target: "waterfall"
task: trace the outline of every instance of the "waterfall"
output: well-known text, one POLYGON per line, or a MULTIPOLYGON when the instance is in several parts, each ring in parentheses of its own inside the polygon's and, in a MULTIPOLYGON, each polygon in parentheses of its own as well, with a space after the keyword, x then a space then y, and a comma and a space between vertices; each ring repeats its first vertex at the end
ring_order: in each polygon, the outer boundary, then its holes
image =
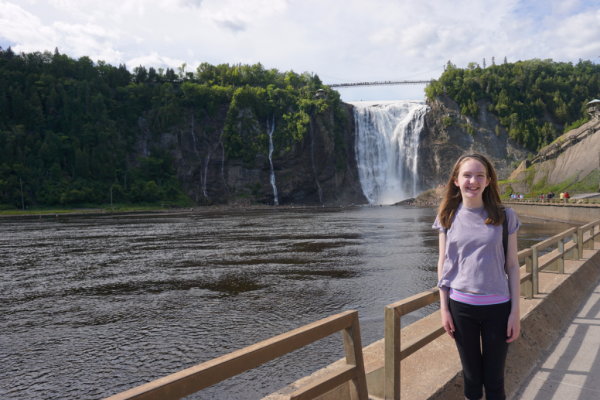
MULTIPOLYGON (((219 142, 211 149, 211 144, 206 135, 206 129, 203 133, 208 152, 206 157, 205 162, 204 176, 202 180, 202 188, 204 196, 208 199, 207 190, 207 176, 210 158, 212 153, 217 150, 218 146, 221 145, 222 137, 222 132, 219 138, 219 142)), ((223 168, 223 162, 221 167, 223 168)), ((221 171, 223 174, 223 170, 221 171)))
POLYGON ((311 156, 312 166, 314 174, 315 180, 317 186, 319 198, 319 202, 323 204, 322 197, 322 190, 319 183, 315 165, 314 160, 314 135, 312 123, 312 114, 309 120, 311 136, 311 156))
POLYGON ((364 193, 370 204, 391 204, 407 198, 414 197, 418 194, 418 154, 419 136, 424 124, 424 117, 429 107, 422 101, 382 101, 378 102, 353 102, 356 133, 355 138, 355 150, 360 182, 364 193))
POLYGON ((202 170, 201 157, 199 153, 198 152, 196 145, 196 139, 194 129, 194 109, 192 105, 191 110, 191 133, 193 141, 193 147, 199 161, 201 178, 202 176, 202 170))
POLYGON ((274 198, 274 204, 279 206, 278 198, 278 194, 277 190, 276 185, 274 170, 272 159, 272 155, 274 148, 272 137, 275 127, 275 115, 273 114, 272 124, 269 124, 269 120, 267 118, 267 130, 269 137, 269 158, 271 171, 270 178, 270 182, 272 186, 273 190, 274 198))
POLYGON ((224 146, 222 141, 222 137, 223 131, 221 134, 221 138, 220 142, 222 149, 222 155, 221 172, 221 176, 226 189, 229 190, 227 183, 225 179, 224 169, 225 161, 225 151, 224 146))
POLYGON ((204 197, 208 199, 207 190, 206 192, 207 182, 207 177, 208 167, 210 159, 211 153, 210 146, 208 149, 208 153, 205 160, 204 176, 202 180, 201 178, 202 184, 202 188, 204 197))

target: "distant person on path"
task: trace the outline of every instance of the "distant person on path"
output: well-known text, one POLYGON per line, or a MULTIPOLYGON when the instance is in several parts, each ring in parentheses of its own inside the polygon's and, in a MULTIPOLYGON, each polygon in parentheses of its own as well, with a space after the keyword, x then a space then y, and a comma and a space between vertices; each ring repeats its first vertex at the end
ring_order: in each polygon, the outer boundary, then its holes
POLYGON ((568 192, 565 192, 564 196, 565 198, 565 202, 568 203, 569 203, 570 196, 568 192))
POLYGON ((439 231, 439 251, 438 270, 442 323, 449 336, 455 339, 463 369, 465 400, 478 400, 482 398, 484 387, 487 400, 506 399, 504 384, 505 362, 509 344, 518 338, 520 331, 520 312, 519 308, 520 280, 519 265, 517 255, 517 233, 520 223, 516 214, 510 207, 503 210, 500 198, 497 177, 492 164, 482 155, 472 154, 461 157, 456 163, 449 178, 446 193, 433 227, 439 231), (503 244, 503 223, 506 217, 508 240, 506 250, 503 244))
POLYGON ((561 192, 560 194, 560 198, 561 202, 564 202, 565 196, 564 192, 561 192))

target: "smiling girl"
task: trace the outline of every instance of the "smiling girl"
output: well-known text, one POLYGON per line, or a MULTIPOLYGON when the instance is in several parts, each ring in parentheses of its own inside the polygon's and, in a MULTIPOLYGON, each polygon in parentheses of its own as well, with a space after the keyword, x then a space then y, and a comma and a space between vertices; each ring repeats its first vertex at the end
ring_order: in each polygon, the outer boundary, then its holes
POLYGON ((496 174, 492 165, 483 155, 471 154, 462 157, 456 162, 447 185, 446 194, 433 227, 439 231, 438 286, 440 290, 442 324, 449 335, 455 339, 463 369, 465 399, 470 400, 482 399, 484 386, 487 400, 505 399, 504 378, 504 368, 509 343, 518 338, 520 329, 519 296, 520 292, 519 269, 517 254, 517 233, 520 223, 514 211, 501 205, 496 174), (503 222, 506 217, 508 224, 508 243, 506 254, 503 244, 503 222))

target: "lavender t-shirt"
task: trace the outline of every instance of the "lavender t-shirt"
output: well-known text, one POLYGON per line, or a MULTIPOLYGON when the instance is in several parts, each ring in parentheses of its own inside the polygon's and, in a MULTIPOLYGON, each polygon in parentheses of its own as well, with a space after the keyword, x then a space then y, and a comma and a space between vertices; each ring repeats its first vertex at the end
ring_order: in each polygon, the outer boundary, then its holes
MULTIPOLYGON (((510 296, 507 278, 504 269, 505 259, 502 241, 502 225, 484 224, 488 214, 483 206, 471 209, 466 207, 461 203, 456 213, 450 229, 446 233, 446 240, 445 259, 441 278, 437 285, 443 290, 454 289, 484 294, 510 296)), ((520 224, 515 211, 510 208, 506 208, 509 235, 518 231, 520 224)), ((438 215, 432 227, 443 233, 444 229, 441 224, 438 215)))

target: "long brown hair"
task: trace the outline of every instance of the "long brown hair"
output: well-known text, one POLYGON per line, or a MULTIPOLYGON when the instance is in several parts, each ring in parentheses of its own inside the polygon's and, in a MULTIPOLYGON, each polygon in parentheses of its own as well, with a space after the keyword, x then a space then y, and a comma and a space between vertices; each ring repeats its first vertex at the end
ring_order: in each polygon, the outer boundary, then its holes
POLYGON ((489 184, 484 190, 482 195, 484 206, 488 214, 485 224, 492 224, 498 226, 504 221, 504 214, 501 209, 502 205, 500 197, 497 176, 493 166, 485 156, 475 153, 461 156, 458 160, 457 160, 447 183, 445 196, 439 208, 439 217, 441 225, 446 229, 450 229, 455 214, 462 200, 461 190, 454 183, 458 178, 460 168, 466 160, 473 159, 482 163, 486 169, 487 178, 491 178, 489 184))

